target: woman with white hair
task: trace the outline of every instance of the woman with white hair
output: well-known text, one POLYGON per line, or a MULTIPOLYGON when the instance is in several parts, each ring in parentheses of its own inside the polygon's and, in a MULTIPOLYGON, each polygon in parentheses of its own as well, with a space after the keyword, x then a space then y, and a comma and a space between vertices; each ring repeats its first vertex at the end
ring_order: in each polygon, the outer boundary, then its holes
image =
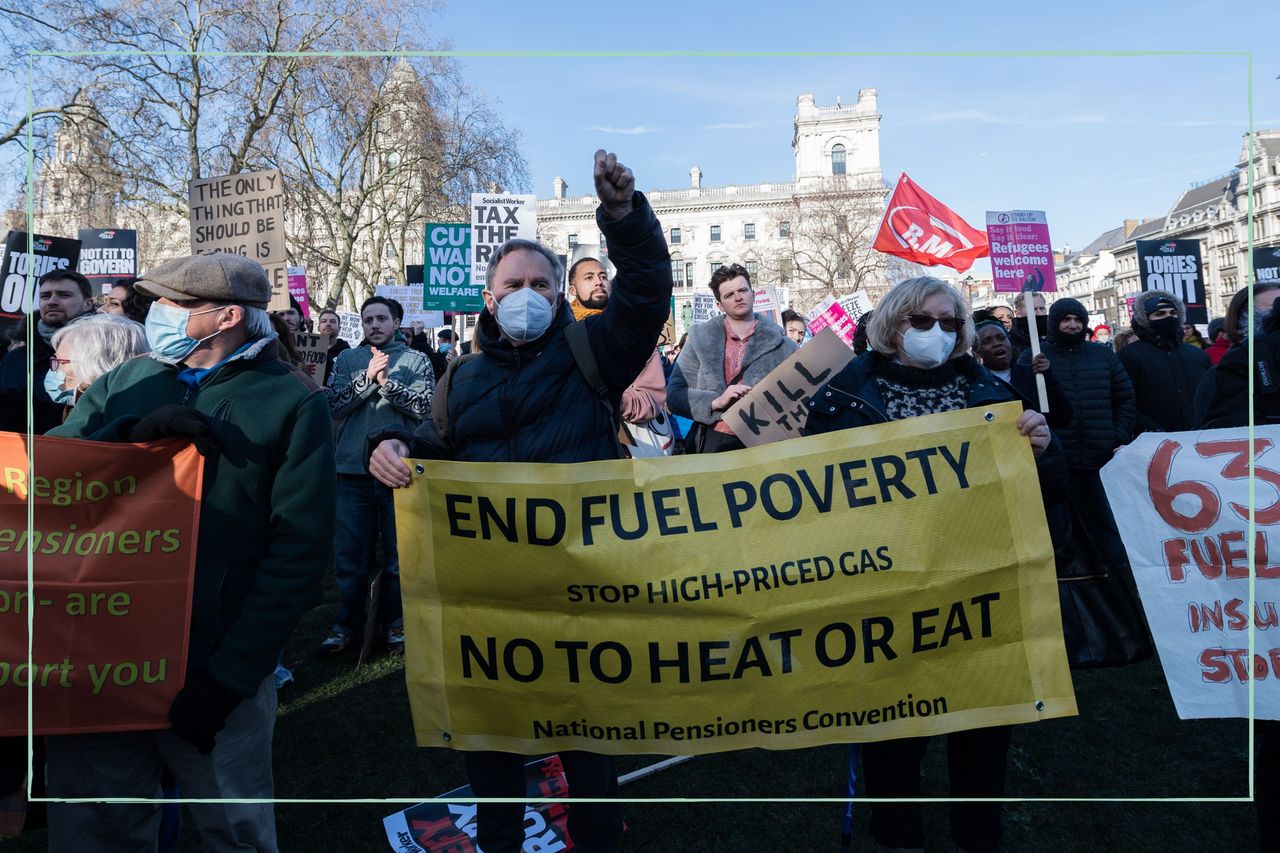
MULTIPOLYGON (((957 289, 934 277, 917 277, 900 282, 878 303, 868 326, 869 353, 854 360, 813 397, 805 433, 814 434, 1010 401, 1015 397, 969 354, 976 335, 969 307, 957 289)), ((1006 760, 1012 727, 996 726, 948 734, 947 743, 952 798, 1004 797, 1006 760)), ((921 794, 921 766, 930 738, 906 738, 862 744, 862 756, 868 798, 919 798, 921 794)), ((881 849, 923 850, 925 844, 919 803, 871 803, 870 829, 881 849)), ((951 810, 952 840, 958 848, 968 851, 997 850, 1001 835, 1001 804, 997 803, 952 804, 951 810)), ((1046 455, 1053 438, 1042 414, 1025 410, 1017 425, 1043 466, 1056 459, 1055 478, 1064 479, 1060 450, 1046 455)))
POLYGON ((63 327, 53 337, 51 343, 55 350, 45 382, 46 390, 53 402, 71 408, 80 395, 101 376, 133 357, 150 352, 143 326, 124 316, 107 314, 95 314, 63 327))

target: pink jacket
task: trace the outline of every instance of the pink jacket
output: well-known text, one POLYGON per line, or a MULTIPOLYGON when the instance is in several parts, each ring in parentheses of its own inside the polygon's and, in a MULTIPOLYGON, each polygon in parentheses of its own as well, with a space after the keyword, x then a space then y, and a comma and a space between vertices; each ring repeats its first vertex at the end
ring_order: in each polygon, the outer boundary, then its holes
POLYGON ((621 399, 620 415, 627 423, 640 424, 655 418, 665 408, 666 396, 665 377, 659 353, 655 350, 637 378, 624 392, 621 399))

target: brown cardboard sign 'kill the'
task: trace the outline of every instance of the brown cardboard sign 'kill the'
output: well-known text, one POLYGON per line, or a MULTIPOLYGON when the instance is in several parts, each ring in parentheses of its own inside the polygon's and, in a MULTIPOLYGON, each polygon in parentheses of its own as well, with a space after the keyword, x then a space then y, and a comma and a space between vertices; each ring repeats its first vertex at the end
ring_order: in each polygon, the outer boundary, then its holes
POLYGON ((749 447, 797 437, 808 416, 808 403, 814 394, 853 359, 854 353, 831 328, 825 328, 771 372, 725 413, 724 420, 743 443, 749 447))

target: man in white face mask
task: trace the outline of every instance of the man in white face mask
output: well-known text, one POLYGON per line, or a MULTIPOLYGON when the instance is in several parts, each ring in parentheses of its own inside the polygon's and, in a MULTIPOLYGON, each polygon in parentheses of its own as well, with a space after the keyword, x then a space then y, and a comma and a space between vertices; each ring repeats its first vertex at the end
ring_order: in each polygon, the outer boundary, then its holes
MULTIPOLYGON (((481 352, 456 359, 437 389, 432 414, 415 433, 388 431, 371 437, 376 446, 368 471, 389 487, 407 486, 410 473, 400 457, 452 458, 464 461, 579 462, 618 457, 617 425, 565 336, 575 317, 558 292, 564 274, 556 254, 534 241, 512 240, 500 247, 489 261, 485 302, 475 336, 481 352)), ((601 204, 595 215, 617 272, 606 307, 579 322, 613 410, 652 354, 669 312, 671 290, 670 259, 660 223, 642 194, 635 191, 633 174, 603 149, 595 154, 594 178, 601 204)), ((478 797, 525 797, 524 756, 500 752, 466 752, 467 778, 478 797)), ((569 809, 569 832, 582 849, 615 850, 623 828, 618 805, 580 803, 569 809)), ((611 757, 568 750, 560 754, 574 797, 617 797, 617 785, 611 757)), ((524 841, 522 803, 479 805, 477 845, 492 851, 520 850, 524 841)), ((526 571, 521 565, 486 567, 498 587, 504 573, 526 571)))

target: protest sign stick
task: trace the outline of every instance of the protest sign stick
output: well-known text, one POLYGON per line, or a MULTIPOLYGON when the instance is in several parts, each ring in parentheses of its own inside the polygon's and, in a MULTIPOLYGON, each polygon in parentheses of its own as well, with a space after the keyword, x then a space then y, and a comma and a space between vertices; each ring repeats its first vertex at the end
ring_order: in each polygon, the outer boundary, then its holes
POLYGON ((686 762, 693 759, 694 755, 677 755, 656 763, 643 767, 619 777, 618 784, 621 786, 686 762))
POLYGON ((1035 378, 1038 395, 1039 411, 1046 415, 1049 411, 1046 382, 1044 375, 1034 370, 1034 362, 1041 354, 1037 323, 1035 317, 1035 298, 1041 294, 1036 290, 1024 290, 1024 304, 1029 309, 1028 316, 1028 327, 1033 366, 1033 374, 1035 378))

